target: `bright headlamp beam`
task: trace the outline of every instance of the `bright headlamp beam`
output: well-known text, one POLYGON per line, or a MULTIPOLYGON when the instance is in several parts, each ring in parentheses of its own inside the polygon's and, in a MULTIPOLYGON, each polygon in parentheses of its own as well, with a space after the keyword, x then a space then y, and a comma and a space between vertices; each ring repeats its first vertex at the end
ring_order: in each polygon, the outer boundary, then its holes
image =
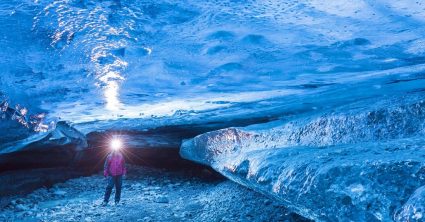
POLYGON ((110 145, 113 150, 118 150, 122 148, 122 144, 121 140, 117 139, 113 139, 110 141, 110 145))

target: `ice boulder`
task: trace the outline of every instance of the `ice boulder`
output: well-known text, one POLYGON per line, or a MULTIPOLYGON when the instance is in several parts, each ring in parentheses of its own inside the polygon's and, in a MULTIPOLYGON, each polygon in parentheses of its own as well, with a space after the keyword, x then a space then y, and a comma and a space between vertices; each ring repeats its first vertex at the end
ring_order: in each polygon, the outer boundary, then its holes
POLYGON ((307 117, 288 122, 278 121, 241 128, 228 128, 206 133, 183 142, 180 152, 182 157, 211 167, 232 180, 279 200, 298 214, 317 221, 403 221, 404 215, 413 215, 417 218, 421 216, 411 209, 419 209, 418 204, 421 197, 416 190, 425 184, 425 160, 424 117, 424 103, 420 101, 384 106, 380 104, 378 109, 363 109, 323 114, 312 117, 307 117))

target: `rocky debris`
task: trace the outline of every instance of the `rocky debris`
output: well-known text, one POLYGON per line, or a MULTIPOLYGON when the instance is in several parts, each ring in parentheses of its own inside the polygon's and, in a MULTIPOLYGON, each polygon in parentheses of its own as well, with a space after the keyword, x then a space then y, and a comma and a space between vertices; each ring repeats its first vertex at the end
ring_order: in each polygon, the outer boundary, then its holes
POLYGON ((112 193, 109 205, 105 207, 101 207, 106 181, 100 174, 87 177, 82 177, 69 180, 63 183, 56 184, 50 188, 44 188, 38 189, 25 196, 15 197, 8 206, 0 210, 0 221, 73 221, 78 222, 105 221, 140 221, 145 222, 166 221, 303 221, 301 217, 297 218, 276 202, 232 182, 224 180, 206 181, 198 177, 195 173, 182 171, 172 172, 137 166, 129 166, 129 176, 123 182, 122 200, 116 207, 113 203, 114 193, 112 193))

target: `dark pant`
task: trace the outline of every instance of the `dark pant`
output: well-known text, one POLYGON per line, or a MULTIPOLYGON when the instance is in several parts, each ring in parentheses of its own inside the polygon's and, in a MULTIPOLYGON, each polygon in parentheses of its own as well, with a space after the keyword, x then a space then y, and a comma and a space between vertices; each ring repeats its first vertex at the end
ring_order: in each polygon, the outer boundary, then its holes
POLYGON ((108 179, 108 185, 107 185, 105 194, 104 198, 104 202, 108 202, 112 191, 112 189, 114 186, 115 184, 115 201, 116 203, 120 201, 121 192, 122 182, 122 176, 120 175, 118 176, 109 176, 108 179))

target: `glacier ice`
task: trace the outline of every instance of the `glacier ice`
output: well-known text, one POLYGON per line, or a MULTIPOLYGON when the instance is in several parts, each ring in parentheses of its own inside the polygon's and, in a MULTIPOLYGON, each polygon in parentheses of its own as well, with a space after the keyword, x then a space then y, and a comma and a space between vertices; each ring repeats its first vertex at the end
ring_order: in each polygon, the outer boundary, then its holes
POLYGON ((422 221, 424 216, 425 210, 425 187, 423 186, 417 189, 411 196, 408 201, 404 204, 400 210, 400 211, 396 217, 397 222, 398 221, 422 221))
POLYGON ((278 121, 241 128, 229 128, 205 133, 183 143, 180 152, 183 157, 212 167, 230 179, 284 202, 286 206, 305 217, 321 221, 390 221, 415 215, 414 211, 422 207, 421 191, 414 191, 425 184, 425 160, 424 119, 425 104, 423 100, 413 101, 393 100, 384 107, 383 102, 376 102, 375 107, 361 108, 340 112, 344 107, 335 112, 306 117, 290 121, 278 121))
MULTIPOLYGON (((214 167, 231 178, 252 187, 256 184, 231 172, 254 172, 256 160, 263 172, 282 172, 279 167, 299 161, 293 172, 306 170, 318 171, 318 177, 300 178, 312 193, 323 176, 332 174, 344 162, 348 173, 355 173, 362 160, 372 164, 370 173, 385 174, 390 163, 406 171, 398 172, 410 185, 399 185, 401 203, 393 203, 395 196, 367 181, 361 183, 347 182, 350 178, 337 177, 348 186, 344 189, 336 184, 328 190, 349 209, 355 202, 359 213, 349 217, 357 219, 397 220, 420 215, 413 209, 422 209, 417 203, 421 195, 411 196, 421 185, 420 173, 413 173, 414 177, 408 175, 418 165, 424 129, 425 54, 424 39, 425 5, 420 1, 331 1, 304 0, 294 1, 264 0, 237 1, 229 0, 186 0, 182 1, 154 0, 10 0, 0 2, 0 159, 10 161, 15 152, 36 151, 48 147, 83 150, 109 133, 124 132, 130 135, 128 143, 135 147, 177 148, 182 140, 209 131, 214 131, 184 142, 180 153, 185 157, 214 167), (364 210, 371 190, 382 196, 381 201, 364 210), (314 158, 328 155, 330 162, 315 162, 314 158), (286 155, 296 158, 284 162, 278 157, 286 155), (343 158, 350 154, 357 158, 353 162, 343 158), (411 168, 400 163, 410 161, 415 167, 411 168), (398 154, 403 158, 386 154, 398 154)), ((287 202, 294 210, 312 218, 331 219, 331 209, 308 202, 308 191, 305 196, 287 202)), ((283 196, 261 185, 255 189, 286 201, 283 196)), ((268 174, 258 180, 269 178, 271 183, 281 183, 280 179, 268 174)), ((294 183, 294 190, 303 188, 294 183)), ((323 198, 323 191, 316 194, 323 198)))
POLYGON ((360 1, 347 4, 328 1, 322 4, 314 0, 289 2, 283 1, 202 1, 190 0, 178 2, 165 0, 157 1, 110 0, 99 2, 91 0, 25 1, 10 0, 1 3, 0 50, 0 101, 7 100, 11 106, 21 105, 31 115, 45 114, 47 123, 60 120, 83 125, 85 131, 96 131, 97 127, 110 128, 145 127, 143 123, 156 119, 165 119, 153 124, 162 126, 181 118, 180 123, 195 121, 204 123, 227 118, 276 117, 329 108, 361 99, 422 89, 424 65, 423 26, 423 5, 419 2, 402 1, 396 2, 376 2, 360 1))
POLYGON ((374 99, 339 107, 333 112, 310 115, 289 121, 276 121, 264 124, 254 125, 248 127, 243 130, 239 128, 229 128, 207 133, 198 137, 198 139, 186 141, 184 147, 191 147, 189 148, 180 150, 184 156, 199 155, 199 158, 190 157, 201 163, 210 163, 210 156, 215 158, 215 154, 220 153, 226 153, 231 154, 240 152, 242 148, 247 151, 280 147, 303 146, 316 146, 320 147, 325 146, 372 141, 384 141, 390 139, 395 139, 408 137, 425 134, 425 101, 422 95, 413 95, 410 97, 396 97, 392 99, 382 101, 374 99))

